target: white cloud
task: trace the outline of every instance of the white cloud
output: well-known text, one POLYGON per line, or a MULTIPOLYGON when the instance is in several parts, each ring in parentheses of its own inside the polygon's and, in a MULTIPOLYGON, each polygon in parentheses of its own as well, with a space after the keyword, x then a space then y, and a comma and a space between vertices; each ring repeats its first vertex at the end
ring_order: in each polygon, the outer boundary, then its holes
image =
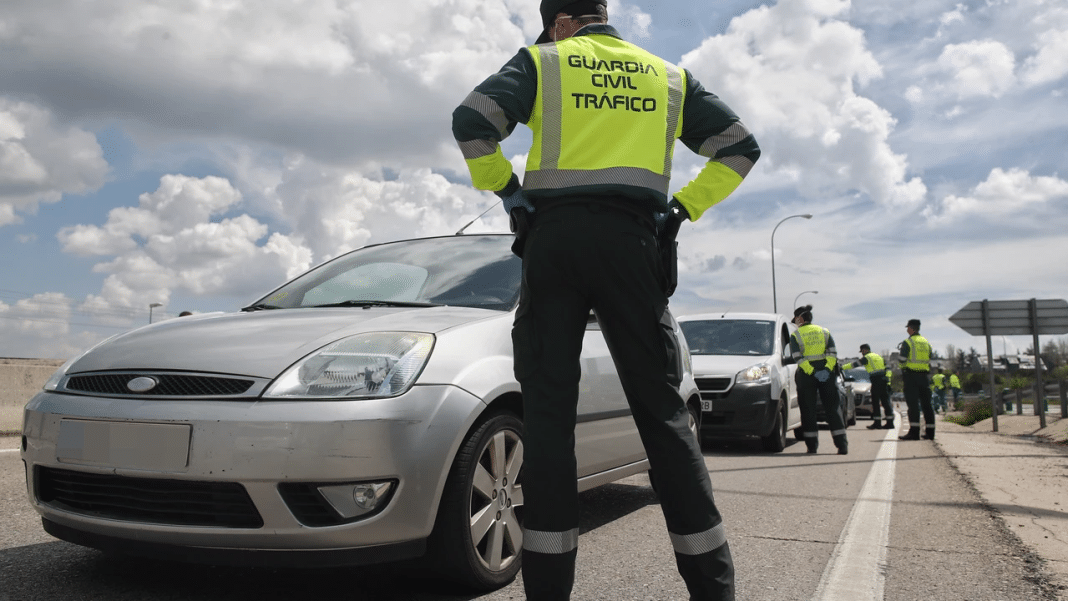
POLYGON ((1043 32, 1039 37, 1037 54, 1028 58, 1024 63, 1021 78, 1026 85, 1039 85, 1059 80, 1068 74, 1068 34, 1068 28, 1065 29, 1053 29, 1043 32))
POLYGON ((733 19, 727 33, 704 40, 700 47, 682 57, 680 65, 689 68, 704 85, 734 108, 755 134, 762 147, 761 169, 797 175, 797 187, 809 198, 860 190, 881 204, 909 208, 921 203, 927 190, 919 178, 909 178, 907 159, 891 150, 888 140, 896 121, 887 110, 855 92, 855 85, 865 85, 882 74, 880 65, 866 47, 863 32, 844 21, 850 2, 831 0, 782 0, 774 6, 761 6, 733 19))
POLYGON ((1015 83, 1015 57, 1012 51, 1001 42, 988 39, 946 46, 938 60, 939 67, 951 77, 951 83, 946 85, 961 99, 985 96, 998 97, 1012 89, 1015 83))
POLYGON ((296 275, 310 266, 313 252, 298 241, 277 232, 268 237, 268 227, 247 214, 212 221, 238 206, 242 196, 227 180, 217 177, 194 178, 180 175, 163 176, 157 191, 140 195, 139 207, 120 207, 112 210, 104 226, 81 225, 65 228, 58 235, 66 252, 85 255, 114 256, 112 260, 95 265, 93 271, 108 274, 99 295, 90 295, 81 307, 86 310, 103 307, 140 307, 148 299, 152 302, 166 302, 175 291, 198 295, 250 295, 296 275))
POLYGON ((49 112, 35 105, 0 96, 0 226, 20 222, 19 213, 35 213, 39 203, 53 203, 59 201, 64 193, 84 193, 99 188, 104 182, 108 168, 93 134, 75 127, 64 128, 58 124, 49 112))
POLYGON ((987 179, 976 186, 970 194, 965 196, 949 195, 943 201, 941 214, 935 214, 931 209, 924 213, 936 224, 950 222, 969 216, 977 216, 988 222, 1000 222, 1005 216, 1016 216, 1019 223, 1023 223, 1028 215, 1039 221, 1050 211, 1062 212, 1068 201, 1068 181, 1052 176, 1034 176, 1024 170, 1015 168, 1006 170, 995 168, 990 173, 987 179))

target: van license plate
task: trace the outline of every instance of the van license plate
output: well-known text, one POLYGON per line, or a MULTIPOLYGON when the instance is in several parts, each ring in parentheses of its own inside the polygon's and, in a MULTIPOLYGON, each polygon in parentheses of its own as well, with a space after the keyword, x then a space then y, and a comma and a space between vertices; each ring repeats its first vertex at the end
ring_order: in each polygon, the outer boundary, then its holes
POLYGON ((712 411, 712 401, 704 400, 702 400, 701 403, 702 411, 704 412, 708 412, 712 411))

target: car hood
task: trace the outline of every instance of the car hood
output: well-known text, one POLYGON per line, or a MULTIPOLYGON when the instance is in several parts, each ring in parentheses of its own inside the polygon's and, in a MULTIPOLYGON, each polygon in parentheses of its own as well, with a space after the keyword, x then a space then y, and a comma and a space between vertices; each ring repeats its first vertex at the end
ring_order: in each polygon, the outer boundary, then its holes
POLYGON ((871 382, 854 381, 849 383, 852 389, 856 393, 866 393, 870 391, 871 387, 871 382))
POLYGON ((321 308, 270 310, 240 313, 220 313, 176 318, 137 329, 114 337, 92 349, 72 363, 67 373, 107 370, 184 370, 273 378, 302 357, 340 338, 369 331, 411 331, 436 333, 467 323, 502 315, 499 311, 459 307, 405 308, 392 307, 365 308, 321 308))
POLYGON ((754 365, 772 361, 773 356, 745 355, 692 355, 693 370, 695 377, 699 377, 711 375, 733 375, 754 365))

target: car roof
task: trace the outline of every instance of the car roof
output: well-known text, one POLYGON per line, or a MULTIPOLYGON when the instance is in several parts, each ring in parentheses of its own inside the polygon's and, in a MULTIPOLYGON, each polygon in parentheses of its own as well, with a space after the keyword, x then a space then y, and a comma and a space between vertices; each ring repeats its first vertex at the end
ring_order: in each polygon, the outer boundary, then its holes
POLYGON ((749 312, 725 312, 721 313, 708 313, 692 314, 681 316, 677 316, 676 320, 680 322, 687 321, 731 320, 750 320, 773 321, 780 319, 786 319, 785 315, 773 313, 749 312))

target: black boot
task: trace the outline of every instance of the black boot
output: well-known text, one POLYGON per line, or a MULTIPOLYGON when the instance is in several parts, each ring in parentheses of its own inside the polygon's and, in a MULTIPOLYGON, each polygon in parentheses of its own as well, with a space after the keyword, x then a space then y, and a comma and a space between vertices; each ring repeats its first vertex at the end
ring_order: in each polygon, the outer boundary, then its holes
POLYGON ((872 424, 868 426, 867 425, 867 429, 883 429, 883 424, 882 426, 881 420, 874 420, 872 424))
POLYGON ((845 435, 834 436, 833 438, 835 445, 837 448, 837 454, 842 455, 848 455, 848 443, 847 439, 845 435))
POLYGON ((935 429, 932 427, 928 427, 922 437, 925 440, 935 440, 935 429))
POLYGON ((818 445, 814 444, 808 444, 807 447, 807 453, 809 454, 813 454, 817 453, 817 451, 818 445))
POLYGON ((900 440, 920 440, 919 429, 918 427, 910 427, 908 433, 904 435, 899 437, 900 440))
POLYGON ((892 429, 890 430, 896 429, 895 425, 893 421, 894 420, 888 420, 884 426, 882 427, 885 429, 892 429))

